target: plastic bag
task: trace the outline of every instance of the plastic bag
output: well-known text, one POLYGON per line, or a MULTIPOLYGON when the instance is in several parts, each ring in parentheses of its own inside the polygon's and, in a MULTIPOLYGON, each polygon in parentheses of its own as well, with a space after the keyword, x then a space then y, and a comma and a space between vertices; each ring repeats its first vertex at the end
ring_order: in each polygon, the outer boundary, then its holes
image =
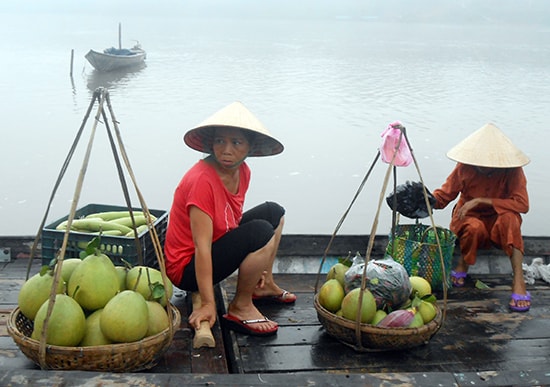
POLYGON ((404 128, 400 121, 395 121, 388 126, 381 134, 382 139, 382 144, 380 148, 381 159, 386 163, 390 164, 395 153, 395 158, 393 161, 393 166, 409 166, 413 160, 411 153, 406 140, 404 136, 401 137, 401 141, 399 145, 399 139, 402 132, 400 128, 404 128))
MULTIPOLYGON (((390 208, 394 211, 394 195, 396 198, 396 206, 395 210, 405 217, 416 219, 426 218, 430 213, 427 208, 424 196, 423 185, 419 182, 413 182, 407 181, 406 183, 397 186, 395 192, 387 196, 386 201, 390 208)), ((430 205, 432 207, 436 204, 436 200, 429 190, 427 190, 427 194, 430 205)))
MULTIPOLYGON (((366 276, 366 283, 365 287, 371 292, 375 299, 377 305, 377 309, 396 309, 403 304, 409 299, 412 289, 407 271, 401 264, 393 260, 392 256, 386 256, 385 258, 376 260, 370 260, 367 265, 365 274, 366 276)), ((361 256, 357 254, 345 275, 345 292, 348 293, 352 290, 361 286, 363 271, 365 263, 361 256)))
POLYGON ((378 309, 382 309, 393 310, 398 308, 409 300, 412 289, 408 274, 404 267, 393 259, 390 255, 382 259, 374 260, 368 262, 366 271, 367 283, 366 288, 370 290, 376 301, 378 309))
POLYGON ((525 282, 530 285, 534 284, 536 279, 541 279, 550 284, 550 264, 546 265, 543 264, 543 258, 534 258, 529 266, 523 262, 522 266, 524 274, 525 282))
POLYGON ((361 287, 362 277, 363 274, 365 261, 357 251, 356 256, 352 259, 352 263, 350 267, 346 272, 344 278, 344 288, 346 294, 355 288, 361 287))

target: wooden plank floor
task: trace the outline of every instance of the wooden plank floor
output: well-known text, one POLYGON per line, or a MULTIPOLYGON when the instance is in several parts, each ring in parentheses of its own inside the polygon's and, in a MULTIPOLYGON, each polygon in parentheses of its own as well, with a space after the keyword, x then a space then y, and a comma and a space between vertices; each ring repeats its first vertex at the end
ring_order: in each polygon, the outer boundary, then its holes
MULTIPOLYGON (((269 317, 281 323, 279 333, 271 338, 256 338, 221 330, 219 322, 213 327, 218 347, 211 349, 193 350, 192 345, 192 333, 187 324, 189 301, 183 292, 176 292, 172 300, 182 314, 182 322, 169 349, 156 367, 146 372, 127 374, 98 373, 77 371, 42 371, 22 354, 6 331, 6 319, 17 303, 17 294, 24 280, 28 260, 20 258, 0 264, 0 385, 20 386, 27 385, 47 386, 120 385, 138 386, 145 385, 167 386, 176 385, 272 385, 297 386, 320 385, 387 385, 392 383, 403 383, 413 386, 475 386, 550 385, 550 288, 547 283, 539 282, 529 288, 534 300, 530 313, 509 313, 507 306, 510 294, 510 277, 501 275, 474 275, 465 288, 450 290, 447 308, 447 317, 442 328, 427 345, 404 351, 394 352, 359 353, 328 335, 320 324, 313 306, 315 274, 277 274, 278 282, 281 286, 298 294, 298 302, 293 306, 263 305, 259 308, 269 317), (480 279, 491 287, 487 290, 474 289, 474 279, 480 279)), ((234 293, 235 277, 222 282, 220 293, 226 303, 234 293)), ((39 263, 33 266, 33 272, 39 271, 39 263)))
MULTIPOLYGON (((279 322, 280 328, 276 336, 269 338, 259 338, 233 333, 237 353, 235 357, 234 372, 253 373, 311 372, 318 371, 380 373, 387 372, 434 372, 466 373, 516 371, 520 372, 537 371, 550 371, 550 286, 542 281, 528 287, 533 299, 530 313, 511 313, 508 308, 511 278, 507 275, 479 276, 469 279, 465 288, 449 290, 446 318, 442 327, 428 344, 408 350, 388 352, 358 352, 328 335, 320 324, 313 306, 313 300, 316 275, 300 275, 286 274, 277 276, 280 285, 298 294, 297 304, 290 306, 271 305, 258 307, 266 316, 279 322), (491 288, 486 290, 475 289, 473 279, 480 279, 491 288)), ((224 286, 231 298, 235 279, 226 280, 224 286)), ((439 303, 443 308, 443 295, 438 295, 439 303)))

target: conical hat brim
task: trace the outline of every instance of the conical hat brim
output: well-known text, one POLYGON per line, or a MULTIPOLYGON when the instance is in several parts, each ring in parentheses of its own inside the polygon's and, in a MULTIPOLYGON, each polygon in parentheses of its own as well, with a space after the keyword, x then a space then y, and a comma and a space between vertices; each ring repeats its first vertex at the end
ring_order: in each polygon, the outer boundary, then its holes
POLYGON ((454 161, 466 164, 484 167, 501 168, 507 168, 520 167, 527 164, 531 161, 521 150, 517 148, 507 136, 498 128, 494 125, 489 123, 485 125, 473 133, 447 152, 447 157, 454 161))
POLYGON ((215 128, 228 127, 246 130, 254 135, 249 154, 249 156, 266 156, 275 155, 281 153, 284 149, 283 145, 271 135, 265 126, 240 102, 234 102, 215 113, 196 127, 188 131, 184 136, 184 142, 191 148, 198 151, 211 154, 214 131, 215 128))

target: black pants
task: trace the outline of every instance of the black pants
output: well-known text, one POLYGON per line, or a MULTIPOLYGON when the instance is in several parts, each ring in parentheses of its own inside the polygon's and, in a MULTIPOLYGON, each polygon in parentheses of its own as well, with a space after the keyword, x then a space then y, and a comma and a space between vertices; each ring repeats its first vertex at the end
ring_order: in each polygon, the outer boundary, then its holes
MULTIPOLYGON (((212 248, 213 283, 216 284, 229 276, 236 270, 237 270, 243 261, 249 254, 262 248, 270 241, 274 234, 274 230, 278 227, 281 219, 285 212, 284 208, 278 204, 273 202, 266 202, 245 212, 239 225, 236 229, 230 231, 213 243, 212 248)), ((198 291, 195 269, 195 256, 185 268, 181 282, 178 287, 183 290, 190 291, 198 291)))

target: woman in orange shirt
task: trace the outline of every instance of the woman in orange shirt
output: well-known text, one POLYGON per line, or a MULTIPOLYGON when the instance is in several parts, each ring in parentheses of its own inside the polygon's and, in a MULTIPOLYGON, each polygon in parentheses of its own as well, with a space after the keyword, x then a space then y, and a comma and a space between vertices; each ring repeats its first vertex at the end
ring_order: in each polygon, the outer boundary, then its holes
POLYGON ((477 250, 493 246, 502 249, 510 258, 513 275, 512 294, 509 306, 512 311, 528 311, 532 302, 524 281, 522 264, 524 251, 524 245, 521 231, 522 213, 527 213, 529 206, 526 178, 522 167, 531 161, 493 124, 487 124, 469 136, 447 153, 448 157, 458 163, 441 188, 435 190, 433 194, 437 201, 435 208, 444 208, 458 196, 458 200, 452 212, 450 228, 457 236, 460 246, 461 256, 457 265, 451 274, 454 287, 463 287, 469 266, 476 263, 477 250))

